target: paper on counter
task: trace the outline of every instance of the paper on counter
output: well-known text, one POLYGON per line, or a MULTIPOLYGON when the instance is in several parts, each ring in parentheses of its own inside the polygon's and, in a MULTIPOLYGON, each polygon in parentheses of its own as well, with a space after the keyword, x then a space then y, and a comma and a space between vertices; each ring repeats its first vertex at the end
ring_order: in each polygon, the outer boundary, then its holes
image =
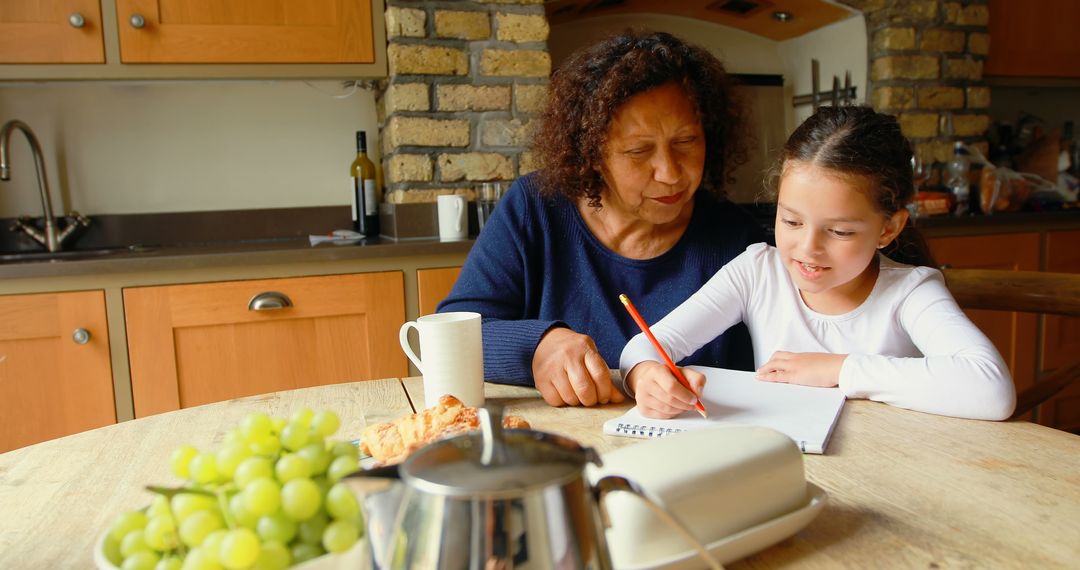
POLYGON ((351 230, 335 230, 327 235, 309 235, 309 241, 312 246, 328 242, 337 245, 343 245, 354 244, 366 237, 365 235, 351 230))

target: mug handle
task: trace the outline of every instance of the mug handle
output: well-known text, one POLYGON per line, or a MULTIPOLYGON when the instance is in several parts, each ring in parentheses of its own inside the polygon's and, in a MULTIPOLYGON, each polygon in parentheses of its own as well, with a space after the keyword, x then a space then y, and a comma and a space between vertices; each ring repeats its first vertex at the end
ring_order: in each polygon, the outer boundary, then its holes
POLYGON ((644 490, 634 483, 622 476, 613 476, 609 475, 598 480, 594 486, 595 499, 599 507, 603 524, 606 529, 612 525, 603 501, 605 496, 612 491, 625 491, 637 496, 646 503, 650 510, 668 525, 679 533, 697 552, 699 556, 711 570, 723 570, 723 567, 694 534, 676 516, 646 494, 644 490))
POLYGON ((415 321, 410 321, 403 324, 399 332, 399 341, 402 349, 405 354, 413 363, 419 371, 423 374, 422 365, 420 360, 413 351, 408 338, 408 332, 410 328, 416 328, 419 335, 419 330, 415 321))
POLYGON ((462 226, 463 220, 466 216, 462 215, 465 208, 466 202, 463 196, 462 199, 455 200, 455 207, 456 211, 455 218, 455 231, 459 234, 462 230, 462 226))

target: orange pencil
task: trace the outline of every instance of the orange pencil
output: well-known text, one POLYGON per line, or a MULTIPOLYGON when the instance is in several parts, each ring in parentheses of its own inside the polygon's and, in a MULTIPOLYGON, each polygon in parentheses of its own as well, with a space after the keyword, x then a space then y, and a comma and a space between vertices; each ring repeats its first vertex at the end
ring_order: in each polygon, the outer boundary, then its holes
MULTIPOLYGON (((689 382, 684 376, 679 368, 675 365, 653 334, 645 321, 625 294, 620 294, 619 299, 626 308, 635 322, 650 341, 668 368, 682 385, 693 392, 689 382)), ((705 418, 709 417, 707 412, 699 398, 695 403, 695 409, 705 418)))

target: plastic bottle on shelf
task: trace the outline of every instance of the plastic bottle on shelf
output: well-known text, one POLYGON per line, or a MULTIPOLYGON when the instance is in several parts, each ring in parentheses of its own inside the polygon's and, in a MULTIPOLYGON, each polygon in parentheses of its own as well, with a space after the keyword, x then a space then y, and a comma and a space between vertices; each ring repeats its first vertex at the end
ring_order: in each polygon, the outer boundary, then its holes
POLYGON ((953 156, 947 167, 948 171, 947 185, 957 201, 953 213, 958 216, 967 215, 970 211, 970 197, 969 164, 966 156, 967 152, 962 142, 958 141, 954 143, 953 156))

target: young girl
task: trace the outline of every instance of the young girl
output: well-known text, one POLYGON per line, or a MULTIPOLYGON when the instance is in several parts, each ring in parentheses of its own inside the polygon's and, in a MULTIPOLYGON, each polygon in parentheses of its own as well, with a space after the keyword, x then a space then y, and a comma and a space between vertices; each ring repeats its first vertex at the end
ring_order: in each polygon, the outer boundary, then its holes
MULTIPOLYGON (((924 412, 968 418, 999 420, 1009 417, 1015 406, 1015 391, 1006 364, 988 339, 963 314, 948 291, 940 271, 898 263, 878 252, 899 237, 909 217, 905 206, 913 197, 911 148, 894 118, 863 107, 825 107, 800 126, 787 141, 780 159, 775 234, 777 247, 754 244, 715 274, 701 289, 651 328, 676 363, 741 320, 750 330, 759 380, 838 388, 849 398, 865 398, 924 412)), ((648 340, 640 333, 625 345, 619 362, 626 388, 646 417, 669 418, 691 409, 697 396, 681 385, 661 362, 648 340)), ((683 370, 698 395, 706 381, 699 372, 683 370)))

